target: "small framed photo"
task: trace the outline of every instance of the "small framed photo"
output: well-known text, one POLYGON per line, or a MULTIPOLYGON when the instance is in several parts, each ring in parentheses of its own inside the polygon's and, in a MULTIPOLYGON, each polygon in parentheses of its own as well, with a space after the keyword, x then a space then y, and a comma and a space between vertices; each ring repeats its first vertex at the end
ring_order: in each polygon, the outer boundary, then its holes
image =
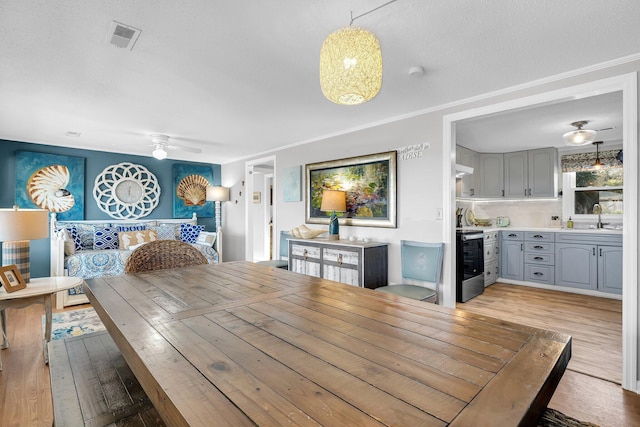
POLYGON ((0 277, 1 283, 5 288, 8 293, 20 290, 26 288, 26 283, 22 277, 16 265, 14 264, 12 265, 0 267, 0 277))

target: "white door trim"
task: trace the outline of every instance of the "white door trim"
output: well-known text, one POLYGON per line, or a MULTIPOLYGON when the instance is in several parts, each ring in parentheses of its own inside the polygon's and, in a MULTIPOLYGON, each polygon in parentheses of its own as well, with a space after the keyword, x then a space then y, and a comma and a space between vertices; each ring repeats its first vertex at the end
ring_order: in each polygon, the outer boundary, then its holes
POLYGON ((640 389, 638 374, 638 227, 638 108, 637 73, 634 72, 548 92, 451 114, 443 116, 443 164, 445 165, 443 174, 444 230, 444 240, 451 250, 445 251, 443 283, 443 305, 455 308, 455 227, 453 223, 456 199, 455 194, 455 122, 461 120, 518 108, 522 108, 546 103, 576 99, 613 92, 623 91, 623 132, 625 204, 623 244, 623 317, 622 322, 623 362, 622 387, 637 393, 640 389))

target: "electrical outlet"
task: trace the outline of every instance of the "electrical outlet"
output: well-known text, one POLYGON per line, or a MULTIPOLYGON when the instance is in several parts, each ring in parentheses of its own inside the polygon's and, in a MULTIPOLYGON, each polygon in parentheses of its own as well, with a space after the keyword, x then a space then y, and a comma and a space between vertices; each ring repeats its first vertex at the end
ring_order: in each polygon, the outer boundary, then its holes
POLYGON ((443 209, 441 208, 436 208, 436 220, 443 220, 443 209))

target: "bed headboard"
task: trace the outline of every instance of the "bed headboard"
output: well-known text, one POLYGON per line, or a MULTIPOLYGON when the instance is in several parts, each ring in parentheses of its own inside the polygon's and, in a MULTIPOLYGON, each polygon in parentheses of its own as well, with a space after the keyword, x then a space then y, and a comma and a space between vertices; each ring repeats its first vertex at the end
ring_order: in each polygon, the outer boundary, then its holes
MULTIPOLYGON (((87 225, 108 223, 113 225, 124 224, 148 224, 150 223, 161 224, 174 223, 172 224, 186 223, 197 224, 197 214, 194 212, 191 219, 177 219, 173 218, 167 219, 140 219, 136 220, 132 219, 120 220, 111 219, 97 220, 72 220, 58 221, 55 213, 50 213, 50 272, 51 276, 64 276, 64 240, 58 236, 57 232, 60 227, 69 224, 85 224, 87 225)), ((222 262, 222 229, 219 227, 216 231, 217 235, 214 245, 214 249, 218 252, 219 262, 222 262)))

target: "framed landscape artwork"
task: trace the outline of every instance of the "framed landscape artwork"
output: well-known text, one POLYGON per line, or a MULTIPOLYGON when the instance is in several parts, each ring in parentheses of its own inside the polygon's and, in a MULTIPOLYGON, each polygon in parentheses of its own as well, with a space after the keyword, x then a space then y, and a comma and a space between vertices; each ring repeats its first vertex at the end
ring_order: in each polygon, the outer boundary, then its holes
POLYGON ((306 223, 329 224, 330 212, 320 211, 323 190, 341 190, 346 192, 346 213, 337 213, 340 225, 345 225, 396 228, 396 163, 397 155, 396 151, 375 154, 310 164, 306 165, 305 187, 306 209, 306 223))

